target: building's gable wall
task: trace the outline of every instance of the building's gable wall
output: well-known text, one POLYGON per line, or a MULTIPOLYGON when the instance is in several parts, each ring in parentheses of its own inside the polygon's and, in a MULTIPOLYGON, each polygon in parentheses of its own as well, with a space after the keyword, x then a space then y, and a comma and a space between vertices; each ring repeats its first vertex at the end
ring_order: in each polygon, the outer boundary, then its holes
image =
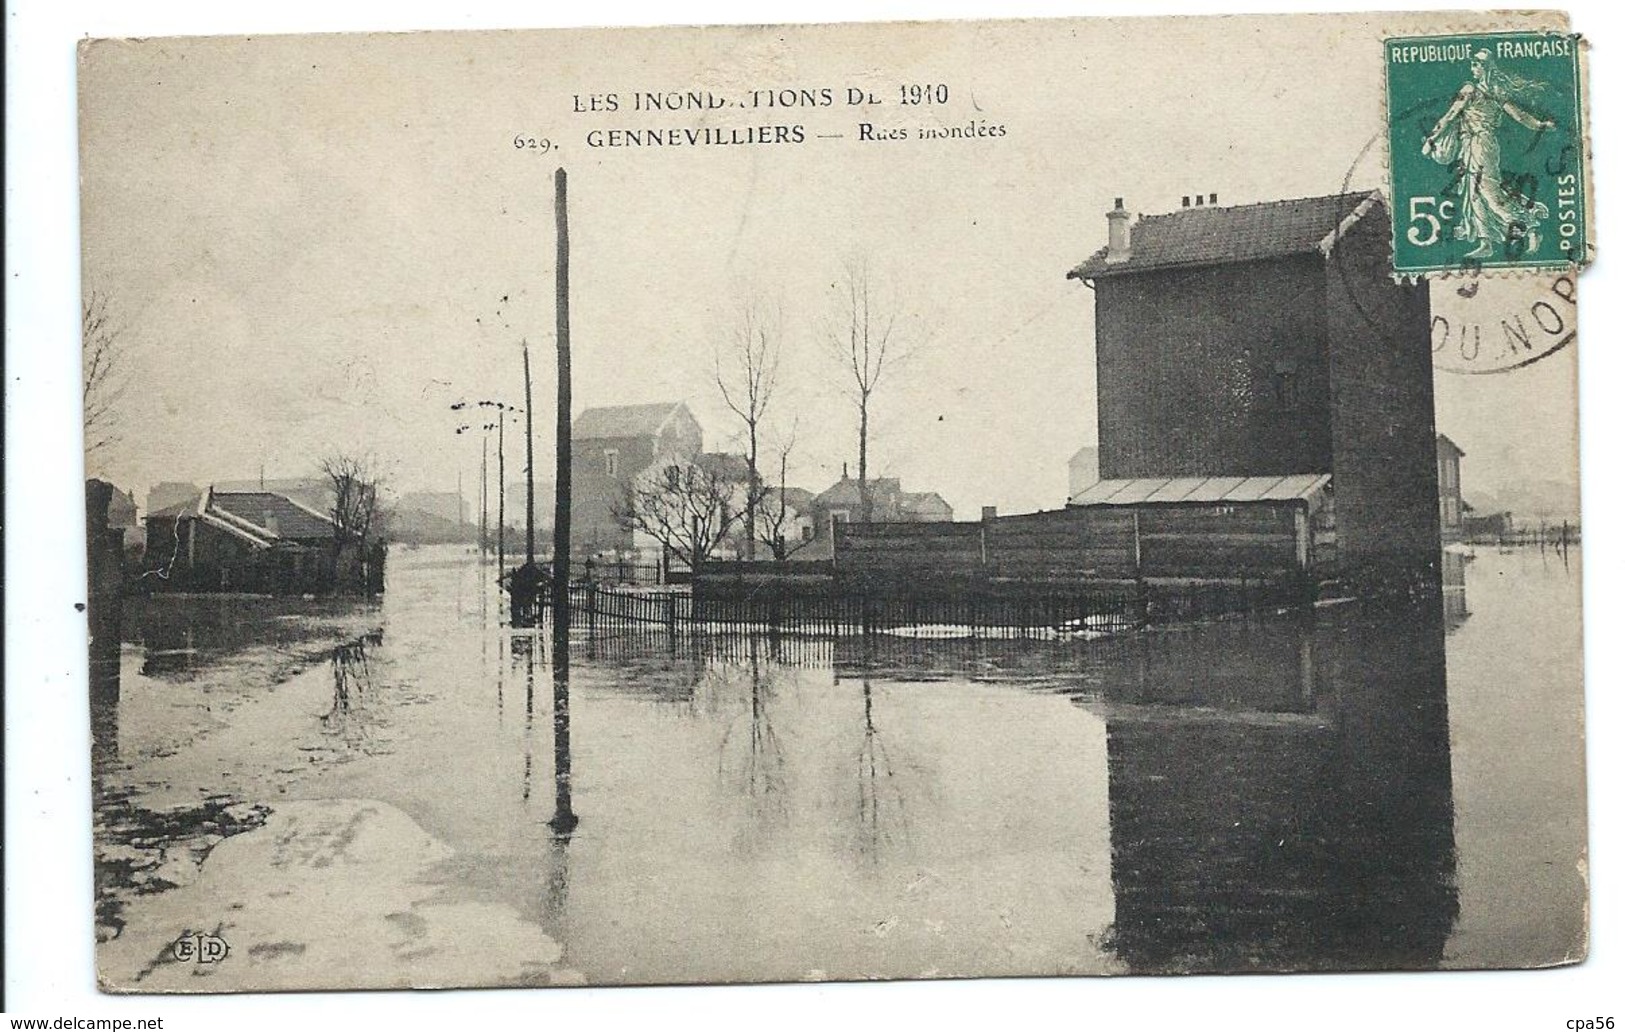
POLYGON ((1099 476, 1104 479, 1177 476, 1270 475, 1329 471, 1332 458, 1324 317, 1324 278, 1316 255, 1098 278, 1095 285, 1098 392, 1099 476))
POLYGON ((572 442, 572 484, 571 551, 577 555, 589 555, 604 551, 628 551, 634 546, 634 534, 616 519, 615 511, 624 501, 629 483, 658 464, 687 462, 700 452, 703 438, 701 428, 686 406, 678 406, 657 435, 649 434, 621 437, 583 438, 572 442), (616 456, 616 474, 610 475, 607 454, 612 450, 616 456))

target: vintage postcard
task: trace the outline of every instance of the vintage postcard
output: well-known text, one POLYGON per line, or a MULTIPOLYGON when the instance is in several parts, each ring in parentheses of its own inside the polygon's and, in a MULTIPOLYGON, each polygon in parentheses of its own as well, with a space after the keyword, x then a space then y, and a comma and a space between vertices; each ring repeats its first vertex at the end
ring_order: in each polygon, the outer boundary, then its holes
POLYGON ((1593 251, 1583 42, 1560 12, 1341 15, 88 40, 79 52, 97 965, 106 992, 148 993, 1554 966, 1582 961, 1588 946, 1576 391, 1576 286, 1593 251))

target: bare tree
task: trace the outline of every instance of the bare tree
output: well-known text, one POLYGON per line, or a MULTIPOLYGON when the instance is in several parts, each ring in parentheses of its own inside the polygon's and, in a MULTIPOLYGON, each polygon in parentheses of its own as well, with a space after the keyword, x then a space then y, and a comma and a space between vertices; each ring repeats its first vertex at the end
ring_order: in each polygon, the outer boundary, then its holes
POLYGON ((383 531, 384 513, 380 497, 382 480, 372 456, 337 452, 320 460, 320 469, 329 482, 333 493, 331 515, 334 526, 333 576, 337 587, 344 576, 344 558, 353 554, 364 585, 366 565, 369 561, 372 538, 383 531))
POLYGON ((737 505, 740 485, 738 477, 719 464, 690 461, 651 471, 627 484, 623 498, 612 507, 613 515, 625 529, 643 532, 670 551, 683 557, 693 570, 710 557, 742 517, 742 507, 737 505))
POLYGON ((763 489, 757 508, 760 516, 758 540, 769 547, 776 561, 783 562, 811 542, 798 537, 792 540, 787 533, 793 526, 794 513, 787 500, 789 457, 796 443, 796 432, 793 426, 789 436, 778 442, 774 450, 777 461, 777 486, 763 489))
POLYGON ((92 289, 85 296, 82 303, 83 428, 87 458, 95 456, 117 439, 117 404, 126 386, 122 373, 124 332, 113 320, 105 293, 92 289))
POLYGON ((758 460, 761 424, 776 387, 782 334, 782 316, 778 306, 753 298, 745 303, 724 345, 718 347, 714 356, 715 382, 725 403, 742 424, 745 436, 748 477, 744 517, 745 559, 754 559, 757 539, 758 505, 764 493, 758 460))
POLYGON ((845 390, 858 411, 858 477, 862 520, 869 523, 874 517, 868 474, 869 443, 873 400, 887 373, 906 357, 897 304, 880 290, 865 258, 849 260, 833 289, 835 296, 833 316, 826 332, 830 348, 848 377, 845 390))

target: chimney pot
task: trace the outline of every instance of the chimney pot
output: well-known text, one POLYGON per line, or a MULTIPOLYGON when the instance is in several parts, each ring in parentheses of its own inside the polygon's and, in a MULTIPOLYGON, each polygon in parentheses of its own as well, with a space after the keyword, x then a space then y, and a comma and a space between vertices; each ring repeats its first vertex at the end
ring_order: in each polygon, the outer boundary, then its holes
POLYGON ((1113 209, 1107 213, 1108 227, 1108 242, 1106 261, 1112 263, 1125 261, 1131 256, 1131 215, 1124 207, 1122 198, 1117 198, 1113 209))

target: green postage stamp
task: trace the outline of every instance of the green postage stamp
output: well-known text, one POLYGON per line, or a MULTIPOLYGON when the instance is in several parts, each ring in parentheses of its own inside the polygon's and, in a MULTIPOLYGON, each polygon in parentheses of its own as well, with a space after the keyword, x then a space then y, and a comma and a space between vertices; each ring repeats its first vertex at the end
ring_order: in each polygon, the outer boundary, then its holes
POLYGON ((1511 32, 1388 39, 1385 48, 1395 271, 1402 274, 1489 269, 1562 269, 1588 261, 1585 158, 1578 38, 1569 35, 1511 32))

